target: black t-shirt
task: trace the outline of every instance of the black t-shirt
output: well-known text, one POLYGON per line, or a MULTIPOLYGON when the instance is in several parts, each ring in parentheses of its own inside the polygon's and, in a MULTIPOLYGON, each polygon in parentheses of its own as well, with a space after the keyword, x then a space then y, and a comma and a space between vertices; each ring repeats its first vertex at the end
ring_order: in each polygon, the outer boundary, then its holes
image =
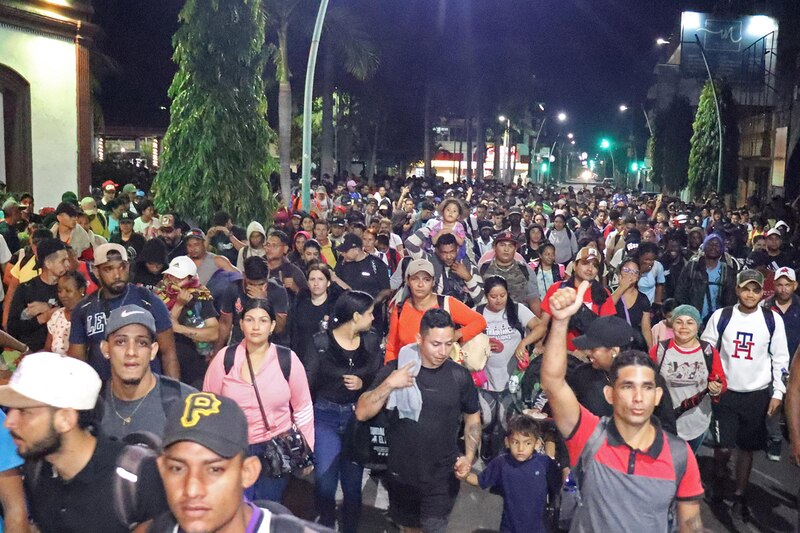
MULTIPOLYGON (((244 302, 248 299, 244 289, 244 281, 242 280, 228 286, 223 296, 221 306, 221 314, 232 314, 232 325, 231 336, 229 344, 239 344, 243 339, 243 333, 239 323, 242 316, 244 302)), ((288 298, 286 289, 273 281, 269 281, 267 288, 267 298, 272 304, 275 314, 288 314, 288 298)), ((278 344, 288 345, 288 331, 281 334, 273 334, 270 340, 278 344)))
POLYGON ((116 231, 110 237, 109 242, 120 244, 126 249, 129 261, 133 262, 143 248, 146 242, 146 240, 143 235, 134 232, 130 236, 128 240, 123 240, 120 232, 116 231))
POLYGON ((186 241, 182 238, 179 243, 174 247, 165 242, 166 247, 167 251, 167 261, 169 262, 176 257, 180 256, 187 255, 186 241))
POLYGON ((340 346, 330 330, 316 333, 314 340, 307 344, 308 350, 304 357, 304 366, 308 375, 309 385, 315 401, 321 398, 339 404, 356 403, 362 392, 370 387, 376 374, 383 362, 383 354, 380 348, 380 339, 377 333, 370 331, 360 334, 360 346, 354 350, 346 350, 340 346), (343 375, 355 375, 362 379, 363 385, 360 390, 352 391, 344 387, 343 375), (321 354, 316 347, 317 343, 328 348, 321 354))
MULTIPOLYGON (((420 485, 448 481, 453 474, 453 468, 459 455, 458 436, 463 414, 473 414, 479 411, 478 393, 469 371, 451 360, 446 360, 444 364, 436 369, 421 368, 416 380, 422 396, 422 409, 417 422, 410 419, 400 419, 396 409, 389 412, 387 434, 389 449, 388 467, 390 474, 396 477, 399 482, 409 485, 420 485)), ((370 388, 375 389, 398 367, 396 360, 389 363, 378 372, 370 388)))
MULTIPOLYGON (((180 367, 180 375, 183 382, 192 385, 201 387, 207 366, 205 358, 213 356, 213 342, 197 343, 187 336, 180 334, 175 334, 176 349, 180 367)), ((188 304, 184 306, 177 322, 183 326, 196 328, 201 327, 207 319, 219 317, 212 299, 200 300, 195 296, 188 304)))
POLYGON ((15 291, 9 311, 8 326, 8 333, 27 345, 34 352, 43 349, 46 341, 48 331, 46 322, 40 324, 36 317, 23 318, 23 313, 26 309, 27 305, 33 302, 46 302, 52 307, 58 306, 57 291, 57 285, 49 285, 42 281, 42 277, 38 276, 22 284, 15 291))
POLYGON ((314 334, 324 329, 321 324, 326 322, 326 327, 332 312, 335 300, 329 296, 324 303, 318 306, 314 305, 308 296, 302 296, 296 300, 288 317, 289 325, 290 346, 305 365, 304 357, 307 352, 307 346, 311 341, 314 334))
POLYGON ((359 261, 352 262, 338 261, 335 270, 337 276, 350 286, 353 290, 364 291, 374 297, 383 290, 390 288, 389 271, 387 265, 377 258, 367 253, 365 258, 359 261))
MULTIPOLYGON (((210 240, 211 245, 217 254, 224 256, 229 259, 234 266, 237 263, 238 257, 238 251, 233 245, 228 236, 221 232, 217 232, 210 240)), ((247 238, 243 229, 234 225, 231 231, 237 239, 247 242, 247 238)))
MULTIPOLYGON (((275 281, 283 287, 285 278, 292 278, 299 291, 307 289, 308 285, 303 270, 296 265, 288 261, 285 257, 278 268, 272 269, 270 268, 268 272, 269 279, 275 281)), ((294 302, 296 295, 293 291, 287 290, 287 294, 290 304, 294 302)))
MULTIPOLYGON (((600 417, 613 415, 613 407, 606 401, 603 390, 606 385, 610 385, 606 372, 600 369, 596 369, 589 363, 583 363, 567 376, 567 380, 580 404, 595 415, 600 417)), ((654 413, 661 422, 663 429, 677 435, 675 418, 670 395, 664 377, 657 373, 656 378, 657 385, 663 390, 661 401, 656 407, 654 413)))
POLYGON ((636 300, 632 306, 626 310, 625 302, 623 297, 620 298, 616 305, 617 316, 627 321, 632 327, 638 331, 640 331, 643 314, 650 311, 651 305, 649 299, 642 292, 638 292, 636 300))
POLYGON ((753 269, 761 267, 766 267, 771 270, 776 270, 781 267, 787 267, 794 268, 796 264, 794 254, 789 251, 781 250, 777 256, 770 256, 765 250, 760 250, 751 253, 747 258, 744 267, 753 269))
MULTIPOLYGON (((65 481, 53 474, 52 466, 46 462, 27 462, 24 466, 24 486, 30 513, 41 532, 124 533, 130 530, 120 521, 114 508, 113 485, 116 474, 116 461, 124 446, 121 442, 99 437, 93 454, 86 466, 71 480, 65 481)), ((154 518, 169 508, 154 457, 144 460, 135 483, 137 508, 134 518, 141 522, 154 518)))

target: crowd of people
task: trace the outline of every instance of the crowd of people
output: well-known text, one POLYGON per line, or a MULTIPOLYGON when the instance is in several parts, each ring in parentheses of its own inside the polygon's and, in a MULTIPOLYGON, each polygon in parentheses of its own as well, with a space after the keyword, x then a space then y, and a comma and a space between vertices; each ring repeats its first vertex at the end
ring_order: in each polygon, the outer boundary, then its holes
POLYGON ((580 190, 487 180, 447 184, 433 178, 387 178, 376 185, 356 176, 335 180, 326 175, 315 181, 310 209, 303 211, 296 198, 266 221, 235 220, 226 212, 215 213, 208 228, 193 223, 198 213, 157 213, 146 191, 106 181, 97 197, 65 193, 59 206, 35 210, 32 194, 8 195, 0 225, 3 313, 0 336, 6 385, 1 386, 0 497, 7 532, 54 532, 359 531, 365 468, 382 480, 389 494, 388 518, 405 531, 444 532, 463 482, 504 496, 500 531, 702 531, 701 499, 741 522, 751 520, 748 494, 754 451, 780 462, 785 428, 791 444, 790 461, 800 462, 800 368, 790 365, 800 342, 800 295, 796 295, 800 239, 798 209, 777 197, 765 205, 753 197, 742 208, 728 208, 714 194, 692 203, 664 195, 586 187, 580 190), (296 519, 281 503, 296 477, 313 482, 314 515, 296 519), (701 477, 696 456, 703 445, 713 449, 713 468, 701 477))

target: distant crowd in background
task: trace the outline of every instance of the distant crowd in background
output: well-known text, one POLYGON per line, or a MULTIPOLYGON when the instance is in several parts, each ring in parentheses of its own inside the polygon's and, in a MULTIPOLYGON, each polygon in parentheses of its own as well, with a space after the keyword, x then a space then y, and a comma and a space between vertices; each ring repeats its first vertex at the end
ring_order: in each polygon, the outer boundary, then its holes
POLYGON ((502 531, 702 531, 700 499, 740 521, 751 520, 748 490, 754 452, 765 451, 771 461, 800 461, 800 370, 790 365, 800 342, 800 295, 796 295, 800 242, 798 200, 750 198, 742 207, 727 206, 716 194, 689 202, 662 194, 502 182, 492 179, 446 183, 434 178, 381 177, 369 182, 355 175, 335 179, 327 175, 313 181, 310 207, 302 210, 299 191, 267 220, 235 220, 225 211, 214 213, 209 228, 194 223, 210 214, 157 212, 147 191, 106 181, 96 195, 80 198, 68 191, 57 206, 36 208, 32 194, 8 194, 0 227, 3 371, 8 385, 0 386, 4 425, 0 438, 0 497, 7 532, 28 531, 30 521, 42 531, 254 531, 359 531, 365 470, 378 477, 389 492, 388 518, 406 531, 444 532, 463 482, 503 495, 502 531), (297 519, 281 502, 296 477, 313 480, 314 513, 297 519), (713 468, 701 473, 695 456, 704 445, 713 449, 713 468))

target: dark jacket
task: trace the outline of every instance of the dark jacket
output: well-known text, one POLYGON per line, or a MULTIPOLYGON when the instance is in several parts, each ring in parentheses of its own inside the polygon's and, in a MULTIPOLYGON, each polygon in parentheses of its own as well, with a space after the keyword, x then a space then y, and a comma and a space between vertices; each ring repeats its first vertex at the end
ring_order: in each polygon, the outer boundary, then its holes
MULTIPOLYGON (((702 313, 709 286, 704 256, 700 253, 690 260, 683 269, 677 284, 674 297, 679 304, 690 304, 702 313)), ((735 285, 737 272, 720 257, 721 272, 720 277, 721 286, 715 302, 711 302, 709 316, 714 310, 736 304, 737 300, 735 285)), ((704 320, 708 317, 700 317, 704 320)))

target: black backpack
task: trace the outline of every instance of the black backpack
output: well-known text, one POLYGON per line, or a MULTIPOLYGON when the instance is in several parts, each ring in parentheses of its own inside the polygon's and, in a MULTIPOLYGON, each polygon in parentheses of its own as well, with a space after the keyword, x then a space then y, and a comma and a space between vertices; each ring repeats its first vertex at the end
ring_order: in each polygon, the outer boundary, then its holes
MULTIPOLYGON (((732 317, 733 311, 733 306, 730 306, 722 309, 721 315, 716 327, 718 336, 716 346, 716 348, 719 352, 721 346, 723 334, 729 323, 732 317)), ((772 310, 759 305, 761 310, 769 332, 768 352, 771 357, 771 344, 776 325, 774 316, 772 310)))

